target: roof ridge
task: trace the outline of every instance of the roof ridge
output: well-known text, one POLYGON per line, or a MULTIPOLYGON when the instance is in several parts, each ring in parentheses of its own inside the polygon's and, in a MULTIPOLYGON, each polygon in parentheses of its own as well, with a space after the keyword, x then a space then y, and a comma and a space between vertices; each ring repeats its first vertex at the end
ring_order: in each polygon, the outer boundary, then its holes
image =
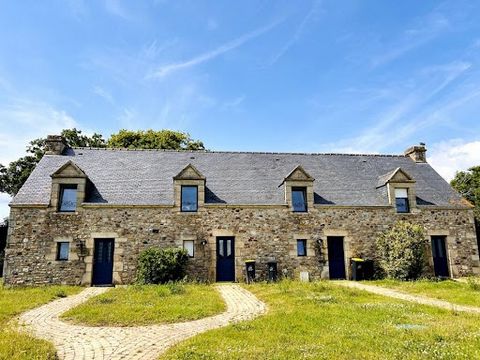
POLYGON ((72 149, 85 150, 110 151, 123 151, 130 152, 139 151, 174 152, 185 153, 189 152, 196 153, 209 153, 232 154, 256 154, 279 155, 321 155, 344 156, 364 156, 387 157, 400 157, 404 159, 405 155, 397 154, 385 154, 363 153, 334 153, 296 152, 276 152, 254 151, 230 151, 208 150, 199 150, 177 149, 141 149, 119 148, 113 148, 105 147, 107 148, 89 147, 71 147, 72 149))

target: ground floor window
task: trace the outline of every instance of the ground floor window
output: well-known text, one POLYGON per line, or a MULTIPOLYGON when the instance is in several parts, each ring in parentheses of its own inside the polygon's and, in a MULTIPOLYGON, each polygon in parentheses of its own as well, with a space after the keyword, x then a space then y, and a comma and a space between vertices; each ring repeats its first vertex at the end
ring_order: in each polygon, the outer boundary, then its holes
POLYGON ((57 247, 56 260, 59 261, 67 261, 69 257, 69 242, 59 242, 57 243, 57 247))
POLYGON ((183 247, 187 252, 189 257, 192 258, 194 257, 194 241, 192 240, 186 240, 184 241, 183 242, 183 247))
POLYGON ((306 241, 308 240, 302 239, 298 239, 297 242, 297 256, 307 256, 307 248, 306 241))

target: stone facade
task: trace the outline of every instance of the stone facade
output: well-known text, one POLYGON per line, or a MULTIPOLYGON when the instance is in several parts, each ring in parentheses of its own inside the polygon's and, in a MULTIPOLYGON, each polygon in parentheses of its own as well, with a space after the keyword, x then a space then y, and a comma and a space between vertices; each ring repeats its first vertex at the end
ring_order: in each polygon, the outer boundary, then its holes
POLYGON ((184 240, 195 240, 195 257, 190 259, 188 271, 190 278, 211 281, 216 280, 216 236, 232 236, 235 240, 235 275, 237 282, 244 279, 244 261, 251 258, 257 261, 257 274, 260 279, 266 279, 267 261, 277 260, 279 272, 298 278, 300 272, 309 272, 310 278, 329 278, 327 236, 340 236, 344 237, 345 265, 348 277, 348 262, 351 257, 373 257, 374 238, 392 226, 397 220, 404 220, 424 226, 429 236, 444 235, 446 240, 450 275, 455 277, 472 274, 480 274, 479 257, 472 210, 423 206, 417 206, 414 212, 407 214, 398 214, 393 206, 351 207, 313 204, 306 213, 294 213, 288 205, 256 205, 244 206, 203 204, 196 213, 180 212, 178 206, 113 206, 97 204, 83 204, 73 213, 59 213, 54 206, 12 206, 10 218, 10 230, 6 254, 6 266, 5 283, 14 285, 54 284, 91 284, 93 246, 94 238, 115 238, 113 280, 115 284, 131 283, 135 279, 138 255, 142 250, 152 246, 182 246, 184 240), (58 241, 70 242, 70 252, 68 261, 55 261, 56 245, 58 241), (307 239, 307 256, 297 257, 296 239, 307 239))
POLYGON ((456 193, 426 163, 424 143, 410 148, 401 156, 310 154, 175 152, 149 152, 66 148, 62 137, 50 136, 47 142, 47 153, 12 202, 5 262, 5 283, 13 285, 60 284, 126 284, 135 281, 138 255, 145 249, 151 247, 183 247, 185 241, 194 241, 194 257, 189 259, 188 274, 191 279, 206 281, 245 279, 245 260, 255 260, 257 279, 267 279, 267 262, 276 261, 280 276, 312 279, 350 276, 349 263, 352 257, 374 258, 374 239, 400 219, 422 225, 430 238, 435 236, 436 260, 434 265, 432 249, 428 249, 430 267, 436 275, 456 277, 480 273, 479 255, 472 207, 456 193), (184 186, 196 188, 195 207, 181 209, 184 186), (62 194, 70 188, 69 207, 65 209, 62 194))

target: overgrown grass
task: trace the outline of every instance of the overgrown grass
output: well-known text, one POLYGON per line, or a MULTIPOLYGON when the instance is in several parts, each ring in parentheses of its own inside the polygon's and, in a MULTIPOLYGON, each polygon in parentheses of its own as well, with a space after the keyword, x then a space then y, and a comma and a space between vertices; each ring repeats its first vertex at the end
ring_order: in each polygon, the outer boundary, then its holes
POLYGON ((467 359, 480 358, 480 316, 468 314, 459 314, 431 307, 399 301, 365 292, 341 287, 330 282, 320 282, 307 284, 289 281, 273 285, 261 284, 252 285, 247 288, 268 304, 270 310, 267 314, 252 321, 240 323, 205 333, 179 344, 167 352, 161 359, 340 359, 467 359))
POLYGON ((223 312, 226 307, 220 295, 213 286, 200 284, 169 284, 167 285, 136 285, 112 289, 106 293, 95 297, 63 314, 62 318, 69 321, 95 326, 130 326, 180 322, 198 319, 223 312))
POLYGON ((64 296, 76 293, 81 289, 75 287, 57 286, 29 288, 4 288, 0 280, 0 359, 28 360, 35 359, 56 359, 55 350, 52 344, 46 341, 37 339, 25 333, 16 331, 15 326, 9 322, 16 316, 25 311, 64 296))
POLYGON ((390 280, 382 280, 367 282, 366 283, 390 288, 404 292, 426 296, 451 302, 456 304, 476 306, 480 307, 480 278, 471 278, 467 283, 450 280, 445 280, 441 281, 433 280, 404 281, 390 280))

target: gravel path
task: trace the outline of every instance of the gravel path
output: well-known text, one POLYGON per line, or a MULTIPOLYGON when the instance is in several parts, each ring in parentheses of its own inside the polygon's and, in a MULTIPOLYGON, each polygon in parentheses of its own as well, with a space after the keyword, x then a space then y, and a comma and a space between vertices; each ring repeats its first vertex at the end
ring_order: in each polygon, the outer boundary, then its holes
POLYGON ((404 293, 399 291, 373 285, 369 285, 351 281, 337 281, 336 284, 346 287, 363 290, 376 294, 413 302, 425 305, 428 305, 459 312, 475 313, 480 314, 480 307, 453 304, 449 302, 432 298, 404 293))
POLYGON ((229 284, 216 286, 227 304, 227 311, 218 315, 193 321, 173 324, 132 327, 92 327, 69 324, 60 320, 59 316, 67 310, 80 304, 92 297, 103 293, 109 290, 108 288, 87 288, 79 294, 57 300, 22 314, 19 320, 28 330, 32 330, 36 336, 53 342, 56 348, 60 359, 156 359, 171 346, 181 341, 208 330, 225 326, 232 323, 251 319, 267 311, 266 305, 260 301, 250 292, 237 285, 229 284))

